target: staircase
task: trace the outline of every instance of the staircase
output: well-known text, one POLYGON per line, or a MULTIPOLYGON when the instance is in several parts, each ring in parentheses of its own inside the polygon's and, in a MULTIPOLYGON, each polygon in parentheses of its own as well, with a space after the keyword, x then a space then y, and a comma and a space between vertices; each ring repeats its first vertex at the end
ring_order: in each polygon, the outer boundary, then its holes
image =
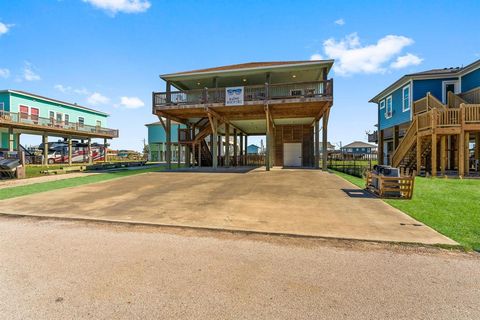
POLYGON ((200 150, 201 155, 201 159, 199 159, 199 151, 198 153, 199 144, 195 144, 193 145, 193 149, 195 160, 197 164, 201 163, 201 166, 212 166, 212 154, 207 144, 204 139, 202 139, 200 144, 201 152, 200 150))

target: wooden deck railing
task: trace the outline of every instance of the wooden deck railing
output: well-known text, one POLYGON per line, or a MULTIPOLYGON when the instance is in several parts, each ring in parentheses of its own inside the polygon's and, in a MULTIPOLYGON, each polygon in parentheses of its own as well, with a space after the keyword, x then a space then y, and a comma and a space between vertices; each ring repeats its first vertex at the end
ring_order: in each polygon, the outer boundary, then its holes
POLYGON ((41 128, 42 127, 48 127, 56 129, 70 130, 80 132, 90 133, 95 133, 109 136, 116 139, 119 135, 119 131, 116 129, 112 129, 106 128, 99 126, 94 126, 83 124, 78 122, 74 122, 58 121, 54 118, 45 118, 34 115, 4 111, 0 111, 0 122, 19 123, 41 128))
POLYGON ((466 103, 475 104, 479 104, 480 102, 480 87, 476 87, 478 88, 473 89, 459 95, 462 99, 466 101, 466 103))
MULTIPOLYGON (((333 96, 333 79, 323 81, 275 84, 244 86, 244 101, 258 101, 278 99, 313 98, 318 97, 329 97, 333 96)), ((153 100, 154 106, 183 105, 188 105, 214 103, 225 103, 225 92, 226 88, 221 88, 209 88, 167 92, 153 92, 153 100)))
POLYGON ((463 98, 456 94, 450 91, 449 91, 447 95, 447 104, 448 108, 459 108, 461 103, 467 103, 463 98))
POLYGON ((467 104, 469 105, 464 105, 465 123, 480 123, 480 104, 467 104))
POLYGON ((412 122, 406 132, 401 142, 397 148, 392 155, 392 163, 394 166, 398 166, 403 158, 404 158, 410 149, 414 142, 416 138, 417 128, 417 119, 418 118, 414 117, 412 122))
POLYGON ((454 108, 452 109, 448 109, 438 113, 437 122, 437 126, 444 127, 456 126, 460 124, 460 108, 454 108))
POLYGON ((440 109, 446 109, 446 106, 439 100, 429 92, 428 92, 425 97, 417 100, 413 102, 413 108, 414 114, 419 114, 425 112, 427 112, 435 108, 440 109))

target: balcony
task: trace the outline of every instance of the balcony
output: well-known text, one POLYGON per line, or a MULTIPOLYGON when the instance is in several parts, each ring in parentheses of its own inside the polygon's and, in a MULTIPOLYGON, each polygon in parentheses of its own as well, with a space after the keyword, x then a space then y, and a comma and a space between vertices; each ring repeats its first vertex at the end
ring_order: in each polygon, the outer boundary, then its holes
MULTIPOLYGON (((285 103, 303 101, 331 100, 333 95, 333 79, 321 81, 277 84, 272 84, 243 86, 243 100, 245 105, 262 104, 266 102, 273 104, 276 103, 285 103)), ((226 88, 210 88, 165 92, 153 92, 153 106, 163 108, 163 107, 174 108, 177 106, 194 106, 210 104, 218 104, 225 105, 226 93, 226 88)))
POLYGON ((377 143, 378 139, 378 131, 374 131, 374 132, 370 134, 369 132, 368 137, 368 142, 372 142, 377 143))
POLYGON ((91 137, 114 138, 119 138, 119 131, 116 129, 111 129, 98 126, 93 126, 75 122, 56 121, 54 118, 43 118, 38 116, 20 113, 16 113, 4 111, 0 111, 0 124, 7 124, 19 128, 35 131, 43 131, 58 132, 62 134, 69 134, 82 136, 82 134, 91 137))

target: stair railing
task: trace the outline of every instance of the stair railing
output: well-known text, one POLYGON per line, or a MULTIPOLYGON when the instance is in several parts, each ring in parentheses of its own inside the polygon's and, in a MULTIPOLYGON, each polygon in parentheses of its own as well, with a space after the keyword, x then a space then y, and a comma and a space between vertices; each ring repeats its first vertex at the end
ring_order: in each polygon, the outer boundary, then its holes
POLYGON ((417 117, 414 118, 398 146, 392 155, 392 163, 395 167, 399 165, 401 161, 406 155, 411 148, 413 144, 416 140, 417 128, 417 117))

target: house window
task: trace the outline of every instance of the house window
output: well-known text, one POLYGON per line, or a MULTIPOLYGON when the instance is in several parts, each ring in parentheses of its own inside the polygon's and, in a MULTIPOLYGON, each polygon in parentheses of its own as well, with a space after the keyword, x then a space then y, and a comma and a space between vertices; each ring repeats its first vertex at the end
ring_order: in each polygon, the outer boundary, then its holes
POLYGON ((63 119, 62 115, 63 117, 62 113, 57 113, 56 116, 56 121, 57 123, 61 123, 63 119))
POLYGON ((380 108, 379 106, 380 110, 381 110, 385 108, 385 100, 381 100, 380 103, 380 108))
POLYGON ((84 125, 84 118, 83 117, 79 117, 78 119, 78 123, 80 127, 83 127, 84 125))
POLYGON ((99 120, 96 121, 96 126, 99 127, 101 127, 101 121, 99 120))
POLYGON ((0 102, 0 113, 3 113, 4 109, 4 103, 2 102, 0 102))
POLYGON ((65 113, 64 118, 65 125, 69 125, 69 116, 70 115, 66 114, 65 113))
POLYGON ((387 118, 387 119, 392 117, 392 96, 390 96, 386 98, 386 105, 385 118, 387 118))
POLYGON ((51 122, 53 123, 53 122, 55 118, 55 112, 53 111, 49 111, 49 117, 51 122))
POLYGON ((410 86, 407 86, 403 88, 402 93, 402 108, 403 112, 411 110, 410 109, 410 86))
POLYGON ((32 106, 31 111, 31 119, 36 122, 38 121, 39 117, 39 109, 37 108, 33 108, 32 106))
POLYGON ((29 107, 21 105, 19 106, 20 114, 20 118, 23 119, 28 119, 29 107))

